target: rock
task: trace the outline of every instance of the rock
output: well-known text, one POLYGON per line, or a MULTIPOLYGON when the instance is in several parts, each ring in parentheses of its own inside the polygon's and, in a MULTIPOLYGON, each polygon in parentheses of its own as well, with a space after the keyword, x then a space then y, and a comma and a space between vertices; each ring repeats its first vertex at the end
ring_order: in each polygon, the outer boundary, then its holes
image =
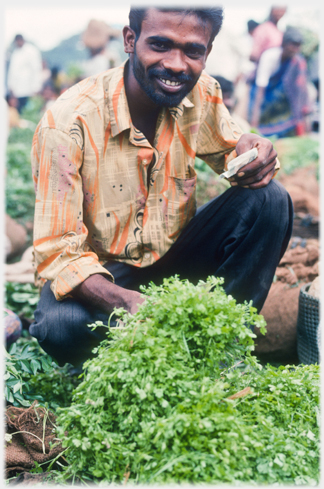
POLYGON ((14 485, 16 485, 23 484, 23 488, 24 486, 33 485, 43 485, 45 480, 50 478, 51 471, 48 472, 40 473, 39 474, 35 473, 23 472, 21 473, 16 477, 10 480, 9 484, 14 485))
POLYGON ((17 255, 23 250, 26 245, 27 241, 27 232, 25 228, 10 217, 10 216, 6 215, 6 227, 5 231, 8 238, 10 242, 11 246, 9 253, 6 257, 17 255))
POLYGON ((12 311, 5 309, 4 325, 5 333, 5 339, 7 347, 8 347, 13 343, 21 336, 22 330, 22 324, 20 319, 19 316, 12 311))
POLYGON ((311 284, 308 290, 308 294, 311 295, 316 298, 320 299, 320 278, 319 276, 315 278, 311 284))
POLYGON ((5 269, 5 280, 9 282, 30 283, 34 283, 34 277, 35 267, 33 261, 33 246, 31 246, 25 250, 20 261, 12 264, 6 264, 5 269))
POLYGON ((286 184, 285 187, 292 199, 294 207, 295 212, 301 212, 315 216, 319 216, 319 199, 318 194, 312 194, 306 190, 305 190, 299 186, 291 184, 286 184))
POLYGON ((304 240, 292 238, 286 252, 282 258, 276 270, 276 281, 272 284, 268 296, 260 313, 265 318, 267 325, 267 331, 266 335, 261 335, 258 329, 255 332, 257 336, 255 340, 255 354, 261 361, 268 362, 274 362, 299 364, 297 348, 297 325, 300 289, 306 283, 313 282, 319 274, 319 240, 311 239, 304 240))
POLYGON ((255 353, 260 360, 279 362, 284 364, 291 363, 298 363, 297 346, 297 331, 298 301, 301 284, 297 286, 292 286, 286 283, 281 282, 277 282, 272 285, 266 301, 261 311, 261 315, 263 315, 267 324, 267 333, 263 336, 257 329, 255 332, 257 336, 255 340, 255 353))
MULTIPOLYGON (((285 188, 291 187, 292 188, 298 188, 303 191, 303 195, 307 198, 307 197, 312 196, 318 200, 316 206, 319 212, 319 183, 316 177, 316 167, 311 165, 311 166, 300 168, 295 169, 292 173, 288 175, 283 172, 278 172, 278 177, 279 181, 283 184, 285 188)), ((311 213, 308 209, 307 213, 311 213)), ((311 200, 313 203, 314 201, 312 198, 311 200)))

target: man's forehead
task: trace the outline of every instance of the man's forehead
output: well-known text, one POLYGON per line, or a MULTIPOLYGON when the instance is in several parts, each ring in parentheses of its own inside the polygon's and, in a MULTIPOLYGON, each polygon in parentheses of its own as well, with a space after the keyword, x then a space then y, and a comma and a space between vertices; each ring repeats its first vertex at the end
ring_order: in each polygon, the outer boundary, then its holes
POLYGON ((151 31, 157 32, 165 30, 169 30, 169 33, 175 32, 175 28, 179 28, 189 33, 194 34, 201 35, 203 34, 207 36, 208 40, 211 33, 212 27, 209 22, 204 22, 195 12, 187 12, 184 10, 161 10, 157 8, 147 8, 146 14, 142 22, 141 30, 146 34, 151 35, 151 31))

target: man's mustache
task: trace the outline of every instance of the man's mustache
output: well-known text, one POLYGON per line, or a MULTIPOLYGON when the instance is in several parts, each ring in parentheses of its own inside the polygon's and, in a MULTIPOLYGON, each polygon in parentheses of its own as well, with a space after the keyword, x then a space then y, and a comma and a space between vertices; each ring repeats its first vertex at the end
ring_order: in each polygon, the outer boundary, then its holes
POLYGON ((152 68, 148 70, 148 74, 149 78, 155 78, 155 77, 168 79, 172 78, 173 81, 177 81, 181 83, 187 82, 191 82, 192 81, 192 77, 190 75, 175 73, 171 70, 167 69, 161 70, 154 68, 152 68))

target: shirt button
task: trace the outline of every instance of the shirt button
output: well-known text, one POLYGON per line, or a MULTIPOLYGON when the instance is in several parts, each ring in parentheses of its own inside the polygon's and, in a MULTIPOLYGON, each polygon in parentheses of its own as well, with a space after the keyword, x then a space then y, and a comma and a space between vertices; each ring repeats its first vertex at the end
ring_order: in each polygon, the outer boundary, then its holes
POLYGON ((143 163, 146 164, 147 163, 147 159, 143 159, 143 163))

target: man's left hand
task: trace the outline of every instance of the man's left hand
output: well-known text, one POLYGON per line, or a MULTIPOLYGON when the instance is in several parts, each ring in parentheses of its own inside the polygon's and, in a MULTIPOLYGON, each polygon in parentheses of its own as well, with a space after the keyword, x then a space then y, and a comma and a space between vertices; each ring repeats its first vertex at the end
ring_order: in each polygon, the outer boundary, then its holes
POLYGON ((258 157, 238 171, 238 173, 229 179, 231 186, 239 186, 254 189, 262 188, 270 182, 275 172, 277 153, 274 149, 271 141, 255 134, 249 133, 242 135, 237 144, 235 149, 238 156, 246 152, 254 147, 258 149, 258 157))

